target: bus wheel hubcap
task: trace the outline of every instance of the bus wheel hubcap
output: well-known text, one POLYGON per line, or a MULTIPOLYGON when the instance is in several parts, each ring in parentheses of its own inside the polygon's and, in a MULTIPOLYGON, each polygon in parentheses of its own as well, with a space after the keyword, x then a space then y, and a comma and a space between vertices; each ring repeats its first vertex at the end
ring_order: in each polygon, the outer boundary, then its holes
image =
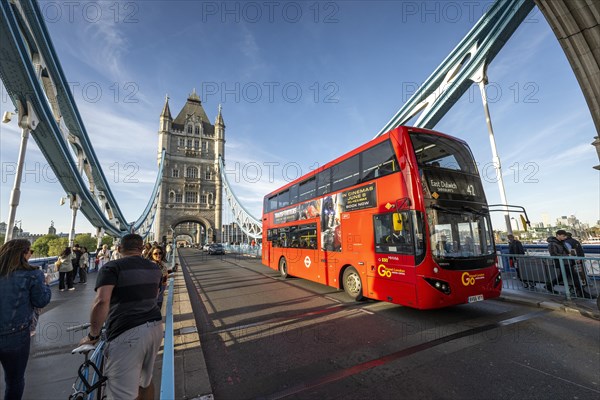
POLYGON ((348 276, 347 281, 347 286, 350 292, 354 293, 358 293, 361 289, 361 284, 359 278, 356 274, 353 273, 348 276))

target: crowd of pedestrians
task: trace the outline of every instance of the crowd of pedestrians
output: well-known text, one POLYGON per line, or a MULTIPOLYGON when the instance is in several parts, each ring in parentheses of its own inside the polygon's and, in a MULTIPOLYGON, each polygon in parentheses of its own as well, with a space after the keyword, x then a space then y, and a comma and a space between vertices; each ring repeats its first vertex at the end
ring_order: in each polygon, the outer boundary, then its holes
MULTIPOLYGON (((142 237, 133 233, 123 237, 120 243, 111 252, 106 244, 97 249, 95 259, 91 258, 88 249, 77 244, 65 248, 58 257, 55 266, 59 275, 58 291, 75 291, 75 283, 86 284, 91 263, 95 263, 98 269, 95 288, 96 294, 90 317, 90 332, 80 343, 95 343, 99 338, 100 329, 105 328, 107 336, 104 371, 107 378, 106 399, 122 399, 127 398, 154 399, 152 380, 154 363, 163 335, 161 310, 167 279, 171 272, 167 263, 168 251, 157 243, 144 245, 142 237)), ((51 275, 28 263, 33 253, 30 242, 24 239, 14 239, 0 246, 0 361, 4 371, 5 399, 22 399, 25 385, 25 372, 29 357, 31 338, 35 333, 38 315, 51 299, 50 279, 51 275)))
MULTIPOLYGON (((548 263, 560 272, 556 273, 548 272, 545 282, 545 286, 546 290, 557 295, 558 293, 553 286, 561 284, 579 297, 591 297, 586 288, 588 284, 584 266, 582 260, 576 259, 571 259, 570 257, 586 257, 580 242, 573 238, 571 233, 559 228, 554 235, 547 238, 548 248, 549 255, 553 257, 568 257, 570 258, 554 258, 548 263), (563 274, 561 267, 563 267, 565 276, 563 274)), ((524 247, 520 241, 511 234, 508 235, 509 244, 508 253, 511 255, 522 255, 526 254, 524 247)), ((509 257, 509 265, 515 269, 518 279, 522 280, 528 277, 521 277, 521 269, 519 265, 519 260, 524 261, 519 257, 509 257)))
MULTIPOLYGON (((95 288, 96 294, 91 311, 90 320, 91 325, 89 333, 79 344, 95 343, 100 337, 100 330, 105 326, 107 341, 104 352, 105 359, 104 374, 108 379, 106 385, 106 394, 108 399, 154 399, 154 388, 152 382, 154 363, 163 335, 162 318, 159 300, 163 279, 163 273, 158 263, 142 256, 144 245, 142 237, 135 234, 130 234, 123 237, 118 247, 119 257, 107 262, 99 270, 95 288)), ((156 245, 153 249, 161 248, 156 245)))

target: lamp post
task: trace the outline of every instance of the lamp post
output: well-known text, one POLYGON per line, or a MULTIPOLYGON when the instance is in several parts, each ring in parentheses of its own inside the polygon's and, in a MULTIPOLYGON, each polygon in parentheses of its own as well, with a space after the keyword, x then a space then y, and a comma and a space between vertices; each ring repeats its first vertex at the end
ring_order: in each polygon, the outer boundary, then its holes
MULTIPOLYGON (((594 140, 595 138, 594 142, 591 143, 591 145, 595 146, 599 160, 600 160, 600 137, 595 135, 594 140)), ((599 165, 592 167, 595 169, 600 170, 600 163, 599 165)))
POLYGON ((72 211, 71 224, 68 240, 69 244, 67 246, 72 247, 74 243, 75 233, 75 229, 77 214, 78 211, 81 206, 81 201, 80 197, 75 194, 69 194, 66 196, 61 198, 59 203, 62 207, 66 200, 70 200, 70 207, 72 211))
MULTIPOLYGON (((17 163, 17 169, 9 203, 9 212, 5 243, 13 238, 13 229, 15 225, 16 210, 19 204, 21 191, 20 190, 23 168, 29 135, 37 126, 39 120, 29 100, 25 107, 21 101, 16 100, 18 110, 19 122, 19 126, 21 129, 21 140, 17 163)), ((10 115, 4 117, 3 121, 10 122, 10 115)))
POLYGON ((485 86, 488 83, 486 71, 486 66, 482 66, 475 78, 474 81, 478 83, 482 99, 488 132, 493 158, 493 164, 495 168, 498 180, 499 191, 501 202, 505 207, 505 211, 504 216, 507 229, 507 234, 512 234, 512 229, 509 211, 508 211, 506 194, 502 174, 500 159, 497 150, 493 128, 490 114, 485 86))

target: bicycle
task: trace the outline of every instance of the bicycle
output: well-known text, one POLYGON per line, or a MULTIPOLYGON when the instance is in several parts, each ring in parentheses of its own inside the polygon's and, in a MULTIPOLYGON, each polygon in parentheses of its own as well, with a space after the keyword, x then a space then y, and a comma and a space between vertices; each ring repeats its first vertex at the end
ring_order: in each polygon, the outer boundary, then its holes
MULTIPOLYGON (((72 354, 84 354, 85 360, 80 366, 78 370, 78 376, 73 384, 73 393, 69 396, 69 400, 99 400, 103 399, 103 390, 107 377, 102 374, 103 366, 103 353, 106 342, 105 332, 103 328, 100 334, 100 340, 94 345, 90 344, 86 344, 79 346, 71 351, 72 354)), ((90 326, 90 322, 82 325, 75 326, 67 329, 67 331, 74 332, 86 329, 90 326)))

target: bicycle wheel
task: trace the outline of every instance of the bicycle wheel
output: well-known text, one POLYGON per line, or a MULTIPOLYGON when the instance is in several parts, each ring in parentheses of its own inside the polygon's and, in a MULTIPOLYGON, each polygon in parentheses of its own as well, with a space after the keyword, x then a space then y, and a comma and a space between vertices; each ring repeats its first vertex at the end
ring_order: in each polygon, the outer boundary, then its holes
POLYGON ((95 399, 97 400, 101 400, 106 399, 105 390, 106 382, 107 378, 103 375, 104 360, 102 356, 101 358, 99 368, 101 375, 102 384, 98 387, 96 391, 96 395, 95 399))
POLYGON ((93 386, 97 386, 90 395, 89 399, 101 400, 106 398, 104 391, 105 386, 107 378, 103 375, 104 359, 103 354, 105 343, 106 342, 102 341, 97 344, 96 349, 93 354, 91 359, 92 359, 95 365, 93 376, 93 386))
POLYGON ((74 393, 69 396, 69 400, 86 400, 86 394, 83 392, 76 392, 78 393, 74 393))

